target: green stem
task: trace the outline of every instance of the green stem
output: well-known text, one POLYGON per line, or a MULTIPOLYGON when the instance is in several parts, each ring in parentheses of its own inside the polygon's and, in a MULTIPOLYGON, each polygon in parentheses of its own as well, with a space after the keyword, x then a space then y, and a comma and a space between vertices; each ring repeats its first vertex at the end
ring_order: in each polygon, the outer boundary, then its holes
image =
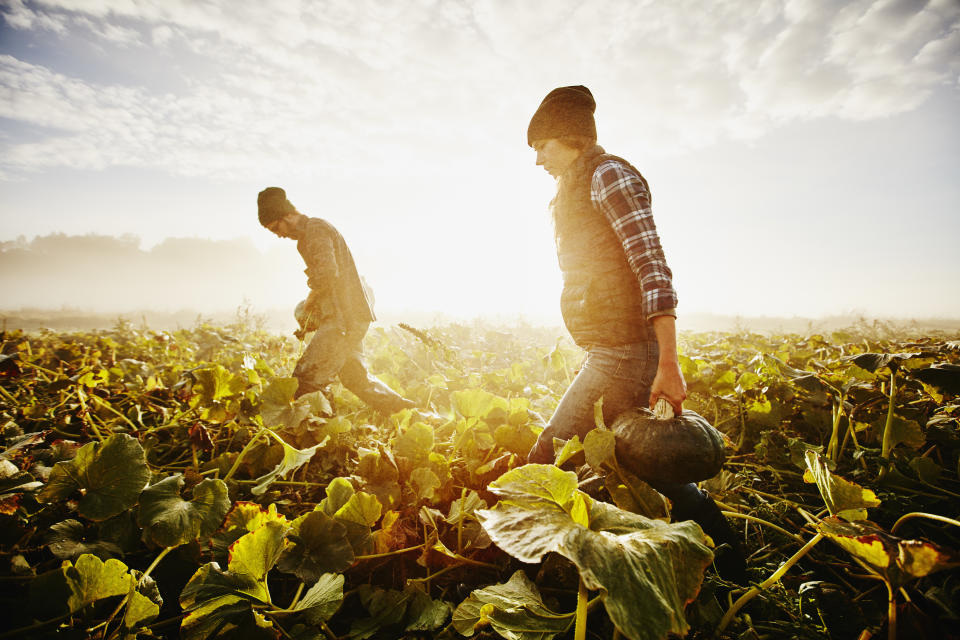
POLYGON ((896 371, 891 370, 888 411, 883 433, 881 454, 884 459, 889 459, 891 451, 893 447, 893 430, 892 426, 894 418, 894 403, 897 391, 896 384, 896 371))
POLYGON ((41 621, 29 626, 0 633, 0 639, 20 637, 24 637, 28 638, 33 637, 32 632, 57 623, 72 616, 74 612, 71 612, 52 619, 41 621))
POLYGON ((919 517, 951 524, 960 528, 960 521, 943 516, 921 512, 913 512, 904 515, 899 518, 890 529, 891 534, 895 533, 896 529, 906 520, 919 517))
POLYGON ((252 449, 254 445, 263 435, 264 429, 261 429, 256 433, 244 447, 238 455, 229 471, 223 479, 224 482, 228 481, 238 469, 243 457, 252 449))
POLYGON ((884 581, 888 591, 888 629, 887 640, 896 640, 897 615, 896 614, 896 592, 890 583, 885 580, 884 581))
POLYGON ((790 558, 775 572, 761 584, 756 587, 752 587, 743 595, 737 599, 724 615, 716 629, 717 633, 721 632, 730 622, 739 610, 763 590, 778 582, 786 572, 808 553, 813 547, 823 539, 822 533, 818 533, 790 558))
POLYGON ((732 511, 723 511, 723 516, 739 518, 767 526, 786 535, 803 544, 804 542, 801 537, 775 524, 757 517, 732 511))
POLYGON ((835 462, 839 459, 839 430, 841 419, 843 415, 843 396, 841 395, 834 406, 832 411, 833 415, 831 436, 828 444, 827 453, 827 457, 835 462))
POLYGON ((356 556, 355 561, 375 559, 397 555, 408 552, 422 549, 424 545, 418 545, 418 546, 406 548, 378 554, 356 556))
POLYGON ((301 581, 295 594, 288 608, 290 610, 294 610, 296 606, 300 599, 302 593, 305 587, 305 583, 301 581))
POLYGON ((575 632, 574 640, 585 640, 586 636, 587 609, 588 595, 589 594, 581 576, 579 583, 576 614, 575 632))
POLYGON ((99 406, 113 413, 124 421, 135 431, 139 429, 129 418, 115 409, 108 403, 97 396, 91 394, 90 398, 99 406))

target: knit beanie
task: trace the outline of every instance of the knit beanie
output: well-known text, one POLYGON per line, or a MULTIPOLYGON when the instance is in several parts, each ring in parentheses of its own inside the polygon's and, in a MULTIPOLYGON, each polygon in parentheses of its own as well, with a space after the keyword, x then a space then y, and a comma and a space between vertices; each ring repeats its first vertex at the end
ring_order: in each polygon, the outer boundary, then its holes
POLYGON ((532 117, 527 131, 528 145, 532 146, 534 141, 570 135, 576 135, 596 139, 596 129, 593 115, 596 107, 595 101, 588 87, 577 85, 557 88, 548 93, 532 117))
POLYGON ((268 187, 259 193, 257 200, 259 220, 262 226, 267 226, 276 221, 284 217, 292 211, 292 206, 287 200, 285 192, 282 188, 274 187, 268 187))

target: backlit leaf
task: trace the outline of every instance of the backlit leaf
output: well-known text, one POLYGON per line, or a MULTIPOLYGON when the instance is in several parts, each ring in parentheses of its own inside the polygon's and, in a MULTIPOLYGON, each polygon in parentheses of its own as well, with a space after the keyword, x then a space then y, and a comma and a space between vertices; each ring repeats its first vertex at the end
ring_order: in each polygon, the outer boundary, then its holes
POLYGON ((558 614, 544 604, 537 588, 522 571, 516 571, 506 583, 496 584, 476 590, 454 610, 452 625, 462 635, 469 637, 476 631, 488 626, 500 636, 509 640, 547 640, 567 631, 574 623, 574 616, 558 614))
POLYGON ((220 479, 204 479, 192 489, 193 496, 189 501, 182 499, 180 492, 185 483, 182 474, 176 474, 158 482, 144 490, 140 498, 140 507, 137 520, 143 531, 144 540, 161 547, 173 547, 188 543, 200 537, 210 536, 219 528, 231 506, 226 484, 220 479))
POLYGON ((102 442, 92 441, 80 448, 73 460, 60 462, 54 466, 47 483, 37 496, 38 501, 48 503, 63 499, 81 489, 84 493, 76 508, 81 515, 93 521, 102 521, 129 509, 136 503, 150 476, 142 447, 136 439, 126 434, 114 434, 102 442))
POLYGON ((878 572, 896 589, 912 580, 926 576, 935 572, 960 566, 960 554, 953 550, 940 547, 930 542, 900 538, 888 533, 871 522, 845 522, 835 517, 830 517, 821 521, 816 528, 825 536, 878 572))
POLYGON ((879 506, 880 502, 873 491, 862 487, 833 474, 828 469, 826 459, 817 452, 809 449, 806 454, 807 471, 804 476, 805 481, 816 483, 829 512, 846 520, 854 521, 867 519, 867 513, 866 509, 879 506))
POLYGON ((256 479, 257 483, 250 491, 255 495, 262 495, 273 482, 300 468, 310 460, 316 452, 324 443, 320 443, 303 450, 295 448, 280 438, 274 437, 282 447, 283 453, 281 461, 274 469, 256 479))
POLYGON ((313 511, 298 520, 293 544, 285 549, 279 559, 278 568, 282 571, 293 574, 305 582, 313 582, 319 580, 323 574, 342 572, 354 563, 354 552, 348 539, 346 526, 321 511, 313 511))

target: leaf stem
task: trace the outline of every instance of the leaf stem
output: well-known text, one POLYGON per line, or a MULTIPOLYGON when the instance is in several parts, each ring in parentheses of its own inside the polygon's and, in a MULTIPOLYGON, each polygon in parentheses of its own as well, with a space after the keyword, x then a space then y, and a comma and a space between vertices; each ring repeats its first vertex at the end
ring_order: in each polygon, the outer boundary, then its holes
POLYGON ((757 517, 737 512, 727 511, 723 511, 723 516, 739 518, 767 526, 786 535, 803 544, 804 542, 803 538, 775 524, 757 517))
POLYGON ((585 640, 586 636, 587 608, 588 592, 581 576, 579 580, 574 640, 585 640))
POLYGON ((783 575, 802 558, 818 543, 823 539, 823 534, 819 532, 792 556, 774 573, 758 586, 752 587, 744 594, 737 599, 724 615, 717 627, 716 632, 720 632, 725 628, 740 609, 763 590, 778 582, 783 575))
POLYGON ((422 549, 424 545, 418 545, 418 546, 406 548, 378 554, 355 556, 355 561, 375 559, 391 556, 422 549))
POLYGON ((933 514, 921 512, 911 512, 900 517, 890 529, 891 534, 895 533, 896 529, 905 521, 914 518, 924 518, 947 523, 955 526, 960 527, 960 521, 950 518, 933 514))
POLYGON ((238 469, 243 457, 252 449, 254 444, 262 437, 265 429, 261 428, 247 443, 238 455, 230 469, 223 479, 224 482, 228 481, 238 469))

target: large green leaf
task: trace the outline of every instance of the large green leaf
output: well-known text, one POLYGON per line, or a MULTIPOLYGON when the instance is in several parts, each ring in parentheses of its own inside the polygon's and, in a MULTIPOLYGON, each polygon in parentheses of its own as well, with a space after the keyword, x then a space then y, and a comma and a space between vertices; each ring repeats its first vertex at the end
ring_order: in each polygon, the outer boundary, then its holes
POLYGON ((451 395, 454 407, 459 414, 467 418, 473 417, 494 422, 505 421, 509 414, 510 406, 508 400, 481 389, 471 389, 462 391, 456 391, 451 395))
POLYGON ((267 522, 274 521, 285 526, 289 524, 285 516, 277 512, 276 504, 272 503, 265 508, 257 504, 248 502, 237 502, 227 515, 223 524, 213 537, 211 543, 214 559, 226 563, 230 546, 242 536, 259 528, 267 522))
POLYGON ((142 588, 149 596, 137 592, 139 581, 123 562, 112 558, 104 562, 92 554, 81 554, 75 564, 65 560, 60 568, 38 577, 31 585, 31 601, 47 601, 44 610, 48 613, 76 613, 97 601, 112 597, 131 595, 128 627, 154 619, 159 613, 159 606, 162 602, 151 583, 144 583, 142 588))
POLYGON ((344 575, 323 574, 316 582, 304 595, 302 599, 296 605, 295 610, 302 612, 306 620, 313 625, 317 625, 330 619, 340 607, 344 598, 343 590, 344 580, 344 575))
POLYGON ((321 511, 313 511, 295 521, 289 537, 294 541, 294 545, 288 547, 279 558, 278 567, 281 571, 292 573, 305 582, 318 581, 324 574, 344 571, 354 563, 354 551, 348 539, 346 526, 321 511))
POLYGON ((269 433, 282 447, 283 455, 281 460, 274 469, 256 479, 257 484, 250 490, 253 495, 262 495, 273 482, 300 468, 310 460, 316 452, 324 443, 320 443, 306 449, 301 450, 290 445, 270 431, 269 433))
POLYGON ((526 465, 505 474, 489 486, 489 490, 502 498, 493 509, 477 512, 484 527, 500 548, 523 562, 537 562, 548 552, 559 553, 576 563, 586 586, 601 590, 609 617, 626 636, 634 640, 662 638, 669 632, 683 634, 688 628, 682 609, 697 595, 705 569, 713 559, 700 527, 691 521, 669 524, 624 511, 614 506, 592 500, 577 489, 576 474, 564 472, 551 465, 526 465))
POLYGON ((181 624, 181 637, 187 640, 206 640, 210 638, 240 640, 276 640, 276 634, 272 624, 254 611, 253 604, 268 604, 261 597, 265 592, 262 583, 247 574, 222 571, 216 563, 208 563, 196 571, 180 594, 180 603, 185 615, 181 624))
POLYGON ((479 629, 488 626, 506 640, 548 640, 568 630, 574 621, 574 616, 559 614, 551 610, 544 604, 536 587, 522 571, 516 571, 507 583, 497 584, 475 590, 454 610, 452 625, 462 635, 470 637, 479 629))
POLYGON ((397 436, 394 448, 395 456, 408 458, 412 460, 426 460, 434 445, 434 431, 431 426, 423 422, 413 422, 397 436))
POLYGON ((116 543, 101 539, 95 534, 91 534, 81 522, 73 519, 68 519, 51 526, 47 532, 46 540, 51 552, 59 559, 73 559, 87 553, 95 555, 101 558, 120 557, 123 553, 116 543))
POLYGON ((927 541, 903 539, 890 534, 869 521, 845 522, 836 517, 827 517, 818 524, 818 531, 875 570, 896 589, 914 579, 923 577, 938 571, 960 566, 960 553, 950 549, 945 549, 927 541))
POLYGON ((166 478, 145 489, 141 495, 138 523, 143 529, 143 539, 156 545, 164 547, 172 547, 188 543, 200 537, 210 536, 219 528, 231 506, 226 484, 220 479, 204 479, 192 489, 193 497, 188 501, 181 498, 180 491, 185 483, 181 473, 166 478))
POLYGON ((238 539, 230 548, 229 570, 223 571, 215 561, 202 566, 191 578, 181 593, 180 600, 181 606, 186 613, 181 630, 182 636, 190 640, 204 640, 208 638, 276 638, 273 625, 254 610, 254 606, 270 605, 270 595, 266 577, 287 544, 285 536, 289 527, 275 520, 267 520, 261 526, 238 539))
POLYGON ((265 426, 274 429, 296 429, 301 423, 312 415, 329 415, 332 411, 329 402, 322 393, 310 393, 294 399, 298 383, 297 379, 292 377, 285 378, 274 378, 266 387, 260 397, 261 402, 260 413, 265 426))
POLYGON ((873 491, 862 487, 854 483, 832 474, 828 468, 826 459, 817 452, 809 449, 805 455, 807 470, 804 476, 805 480, 816 483, 829 512, 846 520, 853 521, 867 519, 866 509, 879 506, 880 502, 873 491))
POLYGON ((114 434, 102 442, 91 442, 80 448, 73 460, 60 462, 54 466, 46 485, 37 496, 38 501, 48 503, 64 499, 79 489, 84 493, 78 504, 77 510, 82 516, 95 521, 102 521, 129 509, 136 503, 150 476, 142 447, 136 439, 126 434, 114 434))
POLYGON ((369 617, 356 620, 352 623, 349 637, 358 640, 362 640, 380 634, 376 637, 400 637, 404 631, 433 631, 442 628, 453 607, 445 602, 433 600, 421 590, 413 586, 408 586, 402 591, 377 588, 365 584, 356 589, 363 605, 369 613, 369 617), (384 635, 392 631, 395 635, 384 635))
POLYGON ((228 570, 232 573, 246 575, 263 584, 264 591, 266 591, 266 575, 275 564, 287 545, 285 537, 288 527, 278 522, 268 521, 262 526, 238 539, 230 548, 228 570))

